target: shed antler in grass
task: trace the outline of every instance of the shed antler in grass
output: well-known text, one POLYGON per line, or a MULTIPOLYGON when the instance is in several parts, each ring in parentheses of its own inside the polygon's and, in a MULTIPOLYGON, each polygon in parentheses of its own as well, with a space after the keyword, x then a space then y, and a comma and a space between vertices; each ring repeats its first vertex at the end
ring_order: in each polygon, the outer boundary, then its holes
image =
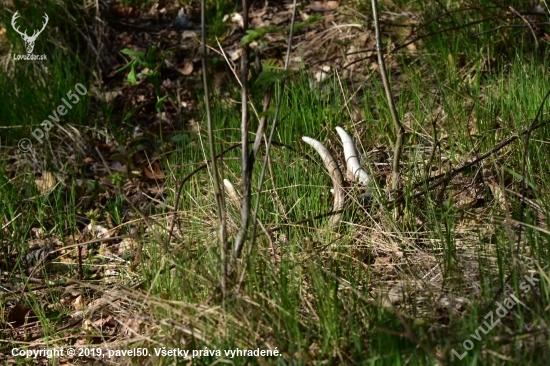
POLYGON ((361 167, 359 159, 360 156, 354 143, 351 137, 340 127, 336 127, 336 130, 340 137, 343 146, 345 159, 346 161, 347 171, 350 176, 352 180, 362 184, 366 186, 370 182, 370 178, 366 171, 361 167))
MULTIPOLYGON (((301 139, 314 148, 319 153, 332 180, 333 186, 334 200, 333 211, 338 212, 330 217, 329 222, 330 227, 336 227, 341 219, 341 211, 345 208, 346 193, 344 189, 344 180, 343 175, 334 156, 330 152, 321 142, 306 136, 301 139)), ((361 166, 359 162, 359 154, 353 141, 349 135, 340 127, 335 127, 338 133, 342 142, 346 161, 347 171, 352 180, 366 186, 370 181, 370 177, 367 173, 361 166)))

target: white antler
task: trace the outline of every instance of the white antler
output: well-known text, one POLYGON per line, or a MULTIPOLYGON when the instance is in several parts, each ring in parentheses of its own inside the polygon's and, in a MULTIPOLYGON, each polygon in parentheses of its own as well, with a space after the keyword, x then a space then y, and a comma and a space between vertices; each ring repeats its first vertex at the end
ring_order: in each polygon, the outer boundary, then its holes
POLYGON ((25 33, 20 32, 18 28, 15 24, 16 19, 19 17, 18 12, 17 10, 12 17, 11 26, 12 24, 13 29, 24 38, 29 37, 26 35, 26 31, 25 29, 25 33))
POLYGON ((225 188, 230 200, 235 207, 239 208, 240 199, 238 194, 236 190, 230 181, 226 179, 223 180, 223 181, 225 188))
POLYGON ((368 174, 361 166, 359 160, 359 156, 360 156, 352 139, 341 127, 336 127, 336 130, 339 135, 343 145, 347 168, 348 173, 353 177, 354 181, 358 182, 364 185, 368 185, 370 178, 368 174))
POLYGON ((41 30, 39 31, 34 31, 37 32, 36 34, 37 35, 32 34, 34 35, 32 36, 36 38, 45 28, 48 23, 49 19, 48 15, 45 12, 44 14, 44 18, 45 22, 44 22, 41 30))
MULTIPOLYGON (((314 148, 320 155, 332 180, 334 188, 333 191, 335 197, 333 211, 342 211, 345 205, 346 193, 344 189, 344 181, 342 173, 339 168, 336 160, 327 148, 320 142, 311 138, 303 136, 302 140, 314 148)), ((370 177, 366 171, 362 168, 359 162, 359 154, 353 141, 349 135, 340 127, 335 127, 342 141, 347 168, 347 170, 354 182, 357 182, 364 185, 368 185, 370 181, 370 177)), ((329 224, 334 227, 338 224, 341 218, 341 214, 336 214, 331 217, 329 224)), ((372 197, 372 192, 369 191, 357 197, 366 202, 372 197)))
POLYGON ((16 19, 19 18, 18 11, 16 11, 12 17, 11 23, 13 28, 17 33, 21 35, 25 43, 25 48, 26 46, 27 53, 32 53, 34 46, 34 44, 38 36, 45 28, 47 24, 49 19, 46 13, 44 15, 45 22, 43 24, 42 29, 38 30, 34 30, 33 35, 28 37, 26 28, 24 33, 19 30, 15 23, 16 19))
MULTIPOLYGON (((319 153, 332 180, 334 191, 334 200, 333 211, 339 211, 343 210, 345 203, 344 178, 338 166, 338 163, 328 149, 320 142, 311 138, 304 136, 302 140, 314 148, 319 153)), ((341 213, 338 213, 331 216, 329 220, 329 225, 333 227, 337 226, 341 218, 341 213)))

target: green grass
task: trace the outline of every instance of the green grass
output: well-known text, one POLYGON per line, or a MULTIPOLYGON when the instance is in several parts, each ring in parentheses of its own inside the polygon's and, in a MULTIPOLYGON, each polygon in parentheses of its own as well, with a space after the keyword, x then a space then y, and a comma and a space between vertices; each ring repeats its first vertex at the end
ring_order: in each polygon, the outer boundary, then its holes
MULTIPOLYGON (((141 222, 138 227, 139 259, 133 268, 118 266, 120 281, 129 287, 116 289, 118 317, 138 319, 148 339, 131 341, 127 346, 147 347, 153 355, 144 362, 150 364, 185 363, 182 359, 155 356, 152 348, 200 350, 277 349, 283 357, 226 359, 238 364, 310 365, 315 364, 410 365, 453 364, 543 364, 548 357, 549 251, 549 125, 534 130, 527 152, 528 201, 523 218, 519 213, 525 141, 519 139, 442 186, 414 199, 415 185, 428 177, 459 167, 509 137, 523 132, 531 123, 548 89, 548 62, 525 29, 485 33, 471 40, 471 33, 493 30, 499 24, 497 20, 425 38, 414 56, 399 50, 394 56, 400 73, 393 75, 397 106, 407 130, 402 176, 405 199, 400 219, 395 220, 393 207, 383 204, 388 194, 383 178, 389 173, 394 136, 387 104, 377 73, 365 81, 357 101, 363 121, 351 122, 346 103, 358 86, 340 85, 335 75, 327 80, 324 91, 310 89, 310 73, 296 73, 287 81, 275 140, 290 147, 273 146, 270 165, 261 195, 257 193, 259 166, 253 173, 253 201, 261 199, 258 217, 265 227, 279 226, 270 239, 259 229, 255 248, 247 243, 228 298, 220 297, 220 249, 217 240, 216 206, 210 173, 203 169, 185 184, 179 207, 175 239, 167 244, 167 231, 141 222), (293 223, 331 210, 330 181, 318 156, 300 140, 305 134, 324 142, 342 160, 335 127, 342 126, 358 140, 367 170, 377 177, 379 203, 365 209, 352 202, 338 231, 330 231, 324 219, 305 224, 293 223), (487 316, 513 295, 526 305, 518 305, 485 335, 487 316), (524 220, 522 243, 517 247, 516 220, 524 220), (459 361, 452 351, 463 354, 466 339, 474 345, 459 361), (130 273, 142 282, 138 289, 130 289, 130 273), (524 290, 531 272, 540 281, 524 290), (504 45, 514 39, 514 48, 504 45)), ((77 197, 79 167, 64 169, 65 181, 46 195, 35 189, 32 165, 21 166, 14 174, 4 162, 0 163, 0 219, 12 220, 20 211, 26 213, 0 233, 4 269, 10 252, 23 252, 32 235, 31 228, 41 227, 49 238, 65 238, 77 235, 76 220, 85 204, 77 197)), ((159 198, 173 208, 178 183, 207 158, 205 122, 199 120, 200 134, 189 133, 189 140, 180 144, 162 161, 167 177, 167 192, 159 198)), ((52 61, 52 77, 58 82, 45 100, 45 89, 32 90, 24 74, 16 79, 21 98, 37 100, 24 118, 36 124, 54 108, 80 70, 52 61)), ((230 90, 213 98, 216 146, 218 152, 239 142, 240 108, 237 91, 230 90)), ((96 182, 87 192, 87 202, 101 201, 98 219, 103 224, 108 213, 118 225, 127 206, 119 191, 96 182)), ((220 159, 223 173, 240 191, 240 151, 236 148, 220 159)), ((486 13, 474 10, 445 18, 425 29, 427 33, 481 19, 486 13)), ((141 203, 140 209, 165 228, 170 226, 171 210, 141 203)), ((52 313, 44 311, 35 296, 24 298, 54 339, 52 313)), ((425 21, 447 10, 429 2, 417 2, 412 9, 425 21)), ((239 228, 240 211, 228 199, 229 235, 232 239, 239 228)), ((12 94, 5 102, 8 119, 22 123, 23 115, 12 94)), ((59 166, 48 158, 53 150, 43 158, 42 170, 58 172, 59 166)), ((194 357, 192 364, 205 365, 221 360, 215 356, 194 357)), ((81 110, 70 112, 75 125, 86 111, 84 102, 81 110)), ((261 109, 262 94, 253 92, 256 109, 261 109)), ((66 277, 76 276, 76 267, 71 265, 66 277)), ((90 259, 84 266, 90 271, 97 263, 90 259)), ((20 272, 20 267, 11 269, 10 279, 20 272)), ((389 4, 392 11, 408 4, 389 4)), ((52 303, 60 295, 52 288, 52 303)))

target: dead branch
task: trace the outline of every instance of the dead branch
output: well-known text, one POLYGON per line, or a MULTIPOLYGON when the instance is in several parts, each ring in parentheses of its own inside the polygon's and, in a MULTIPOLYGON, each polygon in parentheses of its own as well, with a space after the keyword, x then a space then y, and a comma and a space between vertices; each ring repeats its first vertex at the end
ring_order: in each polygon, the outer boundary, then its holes
POLYGON ((372 8, 375 27, 376 40, 376 44, 379 63, 383 84, 392 118, 393 119, 396 136, 392 169, 392 190, 396 191, 398 187, 399 174, 400 168, 400 162, 403 146, 403 141, 405 130, 399 119, 392 95, 392 91, 387 76, 385 64, 380 29, 377 4, 377 0, 372 0, 372 8))
MULTIPOLYGON (((225 199, 223 191, 221 189, 220 178, 216 158, 214 139, 213 125, 210 106, 208 80, 208 76, 206 64, 206 38, 205 15, 206 10, 205 5, 205 0, 201 0, 201 42, 203 77, 204 91, 205 95, 204 97, 206 113, 209 146, 211 161, 214 190, 217 207, 217 211, 219 226, 219 237, 221 248, 222 276, 221 281, 222 295, 225 297, 227 292, 228 263, 227 258, 228 245, 227 238, 227 213, 225 205, 225 199)), ((173 227, 172 222, 169 239, 171 235, 173 227)), ((246 136, 242 138, 246 140, 246 136)))

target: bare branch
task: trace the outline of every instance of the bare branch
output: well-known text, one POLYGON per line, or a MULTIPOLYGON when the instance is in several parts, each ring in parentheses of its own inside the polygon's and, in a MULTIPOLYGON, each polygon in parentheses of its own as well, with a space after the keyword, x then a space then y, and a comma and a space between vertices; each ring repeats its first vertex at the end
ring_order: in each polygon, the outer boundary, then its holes
POLYGON ((269 108, 271 101, 272 93, 272 89, 270 85, 266 91, 263 102, 263 114, 259 122, 254 143, 253 150, 254 157, 256 157, 258 153, 261 143, 263 137, 265 133, 267 122, 267 112, 269 108))
POLYGON ((379 63, 383 84, 392 118, 394 123, 394 127, 396 135, 396 140, 394 150, 394 154, 392 170, 392 190, 396 191, 398 187, 400 164, 399 166, 403 145, 403 139, 405 130, 399 119, 392 95, 392 91, 387 76, 385 64, 380 29, 377 4, 377 0, 372 0, 372 8, 375 27, 376 41, 376 45, 379 63))
MULTIPOLYGON (((266 170, 268 158, 273 140, 274 133, 277 125, 281 105, 285 88, 284 88, 286 77, 283 75, 280 85, 277 104, 271 127, 270 133, 268 138, 266 150, 258 185, 258 192, 261 193, 266 170)), ((288 70, 288 65, 289 65, 292 41, 296 14, 297 0, 293 0, 293 9, 291 18, 290 31, 287 46, 287 52, 285 60, 284 71, 288 70)), ((261 197, 259 196, 256 202, 253 217, 252 246, 254 246, 256 235, 256 231, 257 215, 261 197)), ((240 256, 242 249, 242 245, 239 247, 235 247, 235 254, 233 258, 235 260, 240 256)))
MULTIPOLYGON (((241 162, 242 184, 241 222, 241 226, 236 236, 234 247, 237 254, 240 254, 240 250, 243 246, 245 241, 249 222, 251 199, 251 179, 254 160, 254 156, 249 150, 248 134, 250 125, 248 109, 248 84, 249 62, 249 47, 246 43, 243 47, 241 59, 241 135, 242 149, 241 162)), ((248 28, 248 7, 249 5, 247 0, 242 0, 243 14, 243 27, 244 33, 248 28)))
MULTIPOLYGON (((239 209, 240 205, 240 198, 236 190, 233 185, 228 179, 224 179, 223 183, 225 187, 231 203, 235 208, 239 209)), ((270 251, 272 255, 274 265, 277 265, 277 261, 274 241, 273 236, 266 228, 262 222, 258 219, 258 224, 262 230, 265 234, 269 242, 270 251)))
POLYGON ((209 148, 210 152, 214 190, 216 199, 218 220, 220 225, 219 237, 221 248, 222 271, 221 286, 223 296, 225 297, 227 293, 228 262, 227 257, 228 246, 227 239, 227 214, 224 195, 221 189, 220 179, 217 164, 215 151, 213 125, 210 106, 206 61, 206 44, 205 11, 205 0, 201 0, 201 20, 202 30, 201 38, 203 78, 204 90, 205 95, 204 97, 206 113, 208 134, 209 148))

